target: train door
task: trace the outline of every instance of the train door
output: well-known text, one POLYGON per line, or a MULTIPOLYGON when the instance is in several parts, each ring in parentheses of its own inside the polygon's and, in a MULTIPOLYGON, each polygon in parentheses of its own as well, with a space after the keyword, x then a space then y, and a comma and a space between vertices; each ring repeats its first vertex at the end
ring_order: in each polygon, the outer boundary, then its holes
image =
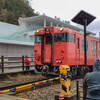
POLYGON ((42 47, 42 64, 52 64, 52 56, 53 58, 52 54, 53 56, 52 49, 53 48, 52 35, 50 34, 47 35, 47 34, 43 36, 43 40, 42 44, 43 42, 42 47))
POLYGON ((77 38, 77 41, 76 46, 77 44, 76 49, 76 62, 79 62, 80 56, 80 49, 79 42, 79 38, 77 38))

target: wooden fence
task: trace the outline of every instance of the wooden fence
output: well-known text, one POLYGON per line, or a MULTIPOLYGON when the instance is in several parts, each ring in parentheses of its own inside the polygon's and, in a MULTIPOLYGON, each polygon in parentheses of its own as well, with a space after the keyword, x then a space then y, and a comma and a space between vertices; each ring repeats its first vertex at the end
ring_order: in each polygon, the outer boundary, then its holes
MULTIPOLYGON (((24 72, 25 64, 24 66, 24 61, 25 57, 24 56, 20 57, 7 57, 1 56, 0 59, 0 65, 1 73, 4 73, 5 68, 20 68, 21 67, 24 72), (9 66, 9 64, 12 64, 14 66, 9 66), (17 65, 20 63, 22 65, 17 65), (17 66, 15 66, 16 63, 17 66)), ((29 58, 29 62, 32 63, 30 62, 34 62, 34 57, 26 57, 29 58)), ((30 66, 34 66, 34 64, 30 64, 30 66)))

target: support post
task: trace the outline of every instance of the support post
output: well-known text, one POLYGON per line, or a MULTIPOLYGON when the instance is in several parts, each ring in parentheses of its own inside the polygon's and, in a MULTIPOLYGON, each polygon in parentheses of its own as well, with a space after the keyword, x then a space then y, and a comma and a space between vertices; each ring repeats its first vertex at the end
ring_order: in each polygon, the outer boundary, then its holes
POLYGON ((58 28, 58 24, 57 22, 57 26, 58 28))
POLYGON ((53 23, 51 21, 51 26, 53 26, 53 23))
POLYGON ((24 56, 22 56, 22 69, 24 72, 24 56))
POLYGON ((86 39, 86 29, 87 23, 87 19, 84 19, 84 63, 86 68, 87 66, 87 47, 86 44, 87 46, 86 39))
POLYGON ((2 73, 4 73, 4 56, 1 56, 1 63, 2 69, 2 73))
POLYGON ((44 27, 46 27, 46 19, 44 19, 44 27))
POLYGON ((77 96, 76 99, 77 100, 79 100, 79 81, 77 79, 76 84, 77 92, 76 90, 77 94, 76 96, 77 96))

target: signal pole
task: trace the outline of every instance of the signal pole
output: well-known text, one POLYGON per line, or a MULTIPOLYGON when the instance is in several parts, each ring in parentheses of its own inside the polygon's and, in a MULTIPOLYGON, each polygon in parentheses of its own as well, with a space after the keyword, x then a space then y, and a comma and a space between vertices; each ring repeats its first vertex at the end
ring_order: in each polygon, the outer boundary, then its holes
MULTIPOLYGON (((88 13, 82 10, 71 20, 74 22, 80 24, 84 26, 84 62, 85 66, 83 70, 83 77, 84 77, 86 73, 88 68, 87 65, 87 54, 86 41, 86 26, 90 24, 96 17, 95 17, 92 15, 91 15, 88 13)), ((86 87, 84 83, 83 86, 83 100, 86 100, 86 87)))
POLYGON ((85 63, 85 67, 87 67, 87 49, 86 36, 86 29, 87 23, 87 19, 84 19, 84 57, 85 63))
POLYGON ((80 24, 84 26, 84 64, 86 68, 87 66, 87 55, 86 42, 86 26, 90 24, 96 17, 95 17, 92 15, 82 10, 71 20, 74 22, 80 24))

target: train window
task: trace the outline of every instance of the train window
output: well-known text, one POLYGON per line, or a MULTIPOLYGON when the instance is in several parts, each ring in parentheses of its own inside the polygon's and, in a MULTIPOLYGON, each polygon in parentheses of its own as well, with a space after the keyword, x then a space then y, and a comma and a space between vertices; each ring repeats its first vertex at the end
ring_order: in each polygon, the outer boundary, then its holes
POLYGON ((92 51, 95 51, 96 53, 96 49, 97 43, 96 42, 92 41, 92 51))
POLYGON ((46 44, 51 44, 52 40, 51 36, 46 36, 46 44))
POLYGON ((69 42, 69 33, 65 33, 66 35, 66 42, 69 42))
MULTIPOLYGON (((84 53, 84 40, 82 40, 82 50, 84 53)), ((86 41, 86 51, 88 51, 88 41, 86 41)))
POLYGON ((77 49, 79 49, 79 38, 77 38, 77 49))
POLYGON ((74 41, 73 40, 73 38, 71 37, 73 37, 71 33, 70 35, 70 42, 74 41))
POLYGON ((75 43, 75 34, 73 34, 73 43, 75 43))
POLYGON ((54 36, 54 41, 57 42, 69 42, 69 33, 56 33, 54 36))
POLYGON ((96 45, 97 45, 95 41, 95 53, 96 51, 96 45))
POLYGON ((92 51, 94 51, 94 44, 92 40, 92 51))
POLYGON ((36 35, 35 38, 35 43, 41 43, 42 41, 42 36, 38 35, 36 35))

